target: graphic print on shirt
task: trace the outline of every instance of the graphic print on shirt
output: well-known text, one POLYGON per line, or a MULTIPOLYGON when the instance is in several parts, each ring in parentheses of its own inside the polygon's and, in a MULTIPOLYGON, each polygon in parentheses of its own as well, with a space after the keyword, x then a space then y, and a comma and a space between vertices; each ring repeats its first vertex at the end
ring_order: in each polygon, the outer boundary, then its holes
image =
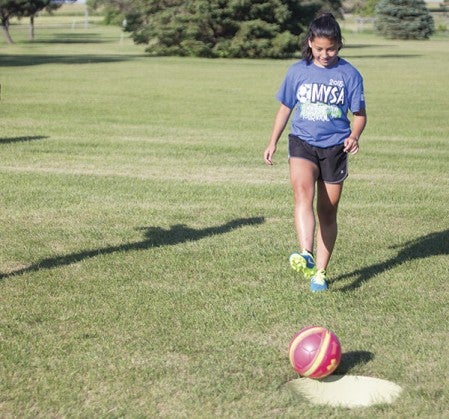
POLYGON ((344 90, 342 81, 330 80, 330 84, 316 83, 310 83, 301 84, 297 91, 297 98, 299 102, 299 114, 301 118, 311 121, 329 121, 333 119, 337 119, 341 117, 343 113, 341 107, 344 103, 344 90))

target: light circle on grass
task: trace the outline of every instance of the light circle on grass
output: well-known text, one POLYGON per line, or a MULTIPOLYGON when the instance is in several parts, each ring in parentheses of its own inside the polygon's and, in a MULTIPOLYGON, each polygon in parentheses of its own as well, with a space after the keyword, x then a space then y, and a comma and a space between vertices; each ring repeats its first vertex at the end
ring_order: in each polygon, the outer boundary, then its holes
POLYGON ((398 385, 390 381, 372 377, 348 375, 332 375, 320 380, 305 378, 301 378, 290 381, 287 386, 295 395, 306 399, 314 404, 338 407, 355 408, 366 407, 378 404, 392 404, 402 392, 402 388, 398 385))

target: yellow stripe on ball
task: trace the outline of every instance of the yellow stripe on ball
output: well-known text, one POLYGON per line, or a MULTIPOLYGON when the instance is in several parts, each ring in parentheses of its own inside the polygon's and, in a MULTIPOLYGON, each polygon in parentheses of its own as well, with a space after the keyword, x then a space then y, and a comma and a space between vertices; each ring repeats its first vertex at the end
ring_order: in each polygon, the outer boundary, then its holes
POLYGON ((322 362, 327 352, 330 342, 331 335, 328 330, 327 332, 326 330, 323 342, 320 347, 320 350, 316 357, 311 366, 308 370, 304 372, 304 376, 308 376, 314 373, 315 371, 319 366, 322 362))
POLYGON ((292 366, 295 367, 294 360, 294 356, 297 346, 307 337, 313 334, 321 331, 323 329, 320 327, 311 327, 311 328, 299 333, 293 340, 290 346, 289 354, 289 358, 292 366))

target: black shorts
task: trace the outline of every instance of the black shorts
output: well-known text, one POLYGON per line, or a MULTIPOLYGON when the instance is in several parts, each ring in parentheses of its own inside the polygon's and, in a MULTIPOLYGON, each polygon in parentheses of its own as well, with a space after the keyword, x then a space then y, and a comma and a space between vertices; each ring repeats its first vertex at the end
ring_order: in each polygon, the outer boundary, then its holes
POLYGON ((294 135, 290 134, 289 137, 289 158, 303 158, 313 162, 320 170, 319 179, 327 183, 341 183, 348 175, 348 156, 346 152, 344 152, 344 144, 328 148, 321 148, 312 146, 294 135))

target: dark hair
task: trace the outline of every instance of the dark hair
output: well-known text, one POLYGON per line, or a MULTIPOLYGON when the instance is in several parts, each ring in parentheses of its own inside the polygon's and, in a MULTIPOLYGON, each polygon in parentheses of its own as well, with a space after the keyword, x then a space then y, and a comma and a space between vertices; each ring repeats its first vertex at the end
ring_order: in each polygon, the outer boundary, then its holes
POLYGON ((315 38, 326 38, 330 39, 334 41, 339 45, 339 50, 343 45, 343 40, 340 27, 334 16, 330 12, 321 14, 311 22, 305 37, 302 50, 302 57, 310 62, 313 58, 312 51, 309 45, 309 41, 313 41, 315 38))

